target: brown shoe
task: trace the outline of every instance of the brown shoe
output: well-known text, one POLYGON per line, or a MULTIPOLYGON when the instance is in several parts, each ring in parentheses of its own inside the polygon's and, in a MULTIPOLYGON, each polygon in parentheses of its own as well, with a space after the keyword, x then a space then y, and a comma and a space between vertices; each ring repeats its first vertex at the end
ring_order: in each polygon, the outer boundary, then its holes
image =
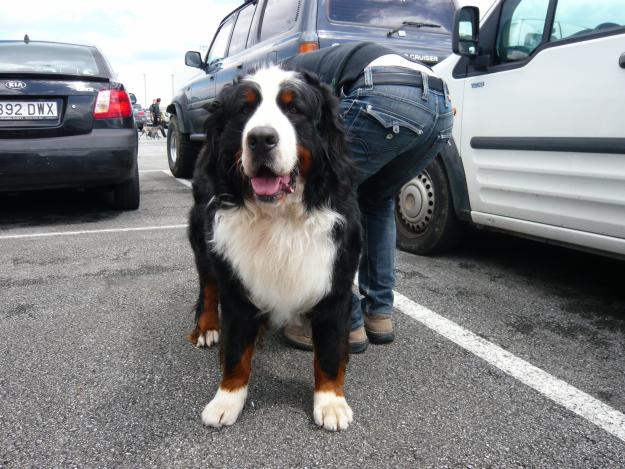
MULTIPOLYGON (((295 348, 307 351, 313 351, 312 334, 309 320, 304 320, 302 325, 286 325, 282 333, 287 344, 295 348)), ((367 347, 369 342, 366 335, 364 327, 361 327, 350 332, 349 337, 350 353, 363 353, 367 347)))
POLYGON ((308 319, 303 319, 303 325, 286 325, 283 331, 283 335, 286 343, 295 348, 307 351, 313 351, 312 334, 310 323, 308 319))
POLYGON ((369 340, 373 343, 378 344, 389 343, 393 341, 395 337, 392 320, 391 320, 390 316, 373 316, 371 317, 364 314, 364 327, 369 340))
POLYGON ((353 354, 361 353, 365 351, 369 343, 365 330, 366 329, 362 326, 358 328, 350 331, 349 338, 350 353, 353 354))

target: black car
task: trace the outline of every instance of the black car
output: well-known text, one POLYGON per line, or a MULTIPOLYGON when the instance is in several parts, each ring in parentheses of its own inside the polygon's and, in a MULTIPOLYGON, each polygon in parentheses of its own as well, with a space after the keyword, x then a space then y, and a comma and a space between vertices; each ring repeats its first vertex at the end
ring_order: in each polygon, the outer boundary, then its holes
POLYGON ((122 84, 115 81, 110 66, 97 48, 81 45, 31 41, 27 37, 22 41, 0 41, 0 191, 20 191, 24 190, 73 187, 87 188, 100 187, 113 191, 113 200, 118 209, 136 209, 139 205, 139 182, 137 162, 138 139, 133 116, 132 103, 122 84))

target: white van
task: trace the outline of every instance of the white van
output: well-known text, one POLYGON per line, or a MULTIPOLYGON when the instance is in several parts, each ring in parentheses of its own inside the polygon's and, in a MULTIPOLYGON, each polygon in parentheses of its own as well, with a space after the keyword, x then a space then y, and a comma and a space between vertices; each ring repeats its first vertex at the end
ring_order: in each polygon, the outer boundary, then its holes
POLYGON ((490 7, 478 22, 479 10, 475 7, 463 7, 456 12, 453 47, 455 53, 435 67, 435 71, 447 81, 457 112, 451 145, 420 175, 404 187, 397 199, 398 246, 421 255, 451 248, 460 235, 459 225, 463 222, 610 255, 625 256, 625 0, 498 0, 490 7))

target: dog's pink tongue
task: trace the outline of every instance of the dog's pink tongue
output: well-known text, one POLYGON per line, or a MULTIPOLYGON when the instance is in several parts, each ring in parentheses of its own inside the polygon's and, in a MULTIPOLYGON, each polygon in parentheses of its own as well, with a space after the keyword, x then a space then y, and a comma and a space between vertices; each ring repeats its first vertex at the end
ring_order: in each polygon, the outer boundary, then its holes
POLYGON ((255 193, 259 195, 272 195, 279 191, 280 187, 281 177, 254 177, 251 179, 252 187, 255 193))

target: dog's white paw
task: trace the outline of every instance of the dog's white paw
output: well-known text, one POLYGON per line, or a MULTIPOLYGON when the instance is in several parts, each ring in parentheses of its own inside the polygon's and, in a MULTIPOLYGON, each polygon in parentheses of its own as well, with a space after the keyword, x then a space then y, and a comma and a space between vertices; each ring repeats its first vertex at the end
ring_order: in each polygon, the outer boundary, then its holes
POLYGON ((328 430, 334 431, 347 429, 349 425, 353 420, 353 413, 343 396, 338 396, 333 392, 315 392, 314 397, 314 409, 313 414, 315 423, 320 426, 328 430))
POLYGON ((219 342, 219 330, 207 330, 204 334, 200 334, 197 339, 196 346, 199 347, 210 347, 215 344, 219 342))
POLYGON ((213 399, 204 409, 201 415, 202 421, 204 425, 218 428, 231 425, 235 423, 244 406, 247 394, 247 386, 235 391, 228 391, 220 388, 213 399))

